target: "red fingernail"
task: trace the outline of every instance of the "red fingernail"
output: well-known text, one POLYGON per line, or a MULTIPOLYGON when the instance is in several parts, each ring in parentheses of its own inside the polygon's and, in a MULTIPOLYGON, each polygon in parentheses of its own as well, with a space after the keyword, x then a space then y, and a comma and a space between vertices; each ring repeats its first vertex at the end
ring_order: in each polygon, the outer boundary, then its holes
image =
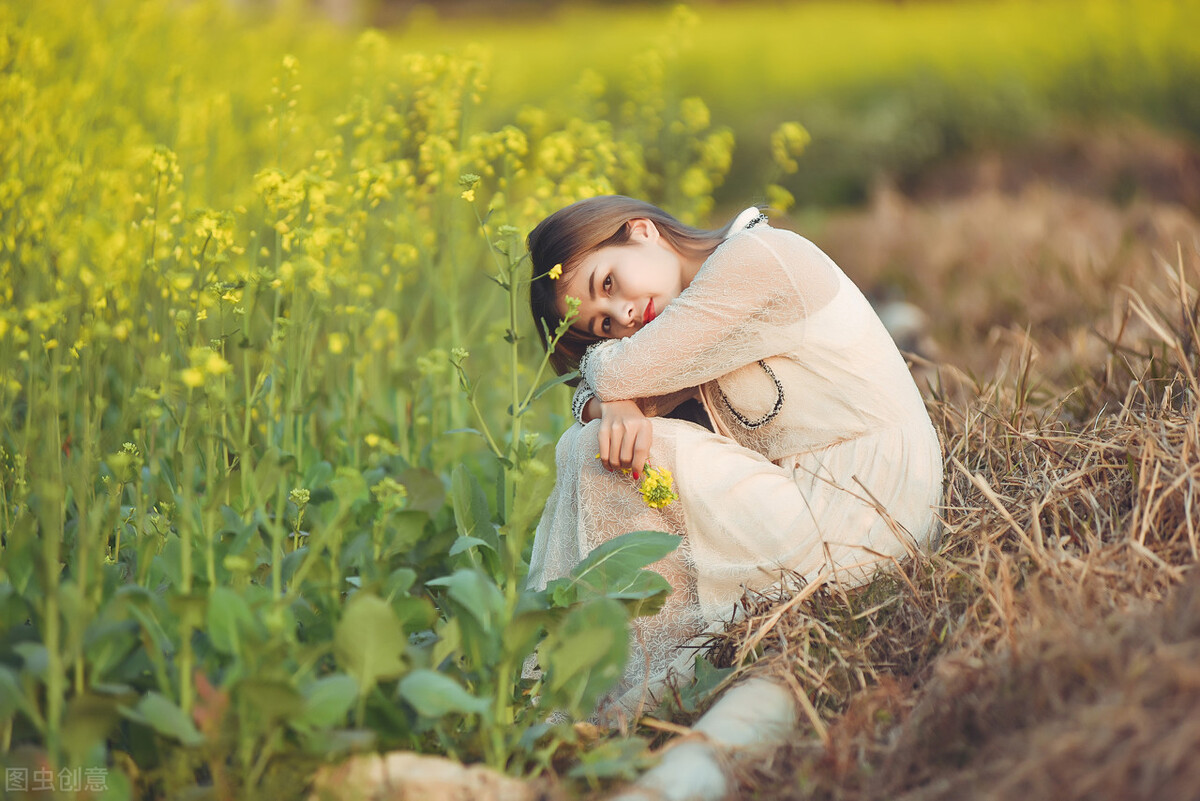
POLYGON ((637 480, 640 478, 638 471, 635 469, 632 474, 634 479, 637 480))

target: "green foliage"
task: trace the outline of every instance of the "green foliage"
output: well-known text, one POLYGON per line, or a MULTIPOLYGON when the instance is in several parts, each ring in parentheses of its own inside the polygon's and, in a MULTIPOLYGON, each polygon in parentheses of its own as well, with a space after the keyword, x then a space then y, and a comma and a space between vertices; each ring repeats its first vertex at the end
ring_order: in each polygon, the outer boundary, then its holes
MULTIPOLYGON (((485 65, 469 57, 396 52, 376 32, 349 37, 284 17, 251 24, 220 3, 120 3, 42 3, 0 8, 0 164, 0 620, 0 747, 35 746, 54 767, 137 767, 111 782, 144 796, 177 795, 199 780, 238 796, 271 795, 300 755, 308 770, 351 749, 400 747, 448 753, 518 772, 544 769, 569 735, 529 701, 584 717, 624 663, 627 617, 645 609, 614 592, 555 599, 524 589, 532 528, 553 480, 544 432, 560 427, 565 401, 526 323, 521 233, 554 207, 597 192, 652 193, 663 181, 636 138, 592 114, 483 128, 475 111, 485 100, 485 65), (526 657, 547 637, 560 644, 543 658, 551 685, 521 678, 526 657), (474 364, 496 367, 480 381, 469 378, 474 364)), ((697 217, 729 164, 689 149, 670 165, 702 177, 676 210, 697 217)), ((611 582, 644 586, 640 604, 670 589, 633 564, 611 582)), ((656 104, 656 119, 669 120, 687 109, 676 101, 656 104)))
MULTIPOLYGON (((767 191, 782 206, 812 183, 814 165, 881 164, 901 172, 946 147, 969 146, 1004 122, 1018 132, 1070 83, 1043 60, 1044 82, 1018 75, 1003 92, 975 93, 974 78, 898 79, 876 91, 902 36, 859 30, 881 53, 877 64, 842 56, 821 94, 810 69, 732 71, 686 9, 655 17, 653 37, 627 35, 597 62, 597 72, 544 69, 515 95, 512 70, 454 40, 454 52, 419 52, 379 32, 345 33, 290 15, 247 21, 223 1, 0 4, 0 751, 32 744, 55 767, 137 766, 109 780, 139 796, 184 795, 200 776, 233 796, 270 795, 288 765, 313 766, 353 749, 399 747, 444 752, 519 772, 546 770, 573 732, 546 723, 548 709, 585 716, 624 664, 628 617, 655 611, 668 587, 647 568, 677 542, 646 531, 613 541, 543 593, 523 587, 533 526, 553 480, 549 435, 565 426, 567 401, 527 325, 522 235, 548 212, 578 198, 615 191, 655 200, 688 222, 704 222, 734 165, 733 119, 762 164, 741 172, 738 196, 767 191), (809 76, 803 105, 785 97, 784 76, 809 76), (523 661, 540 641, 541 680, 522 678, 523 661), (827 110, 836 95, 880 124, 827 110)), ((1173 43, 1157 62, 1131 49, 1120 97, 1189 121, 1195 58, 1173 43)), ((628 771, 643 746, 632 741, 596 750, 579 774, 595 779, 628 771)), ((1147 42, 1187 29, 1189 6, 1165 4, 1147 42)), ((553 59, 555 50, 533 26, 507 52, 553 59)), ((1068 64, 1094 30, 1113 28, 1103 14, 1080 25, 1068 64)), ((833 23, 812 47, 790 50, 834 59, 833 23)), ((1080 109, 1103 106, 1108 90, 1089 80, 1080 109)), ((808 3, 799 13, 859 14, 808 3)), ((1100 36, 1093 60, 1114 64, 1100 36)), ((756 26, 772 38, 801 28, 756 26)), ((722 38, 750 30, 721 24, 722 38)))

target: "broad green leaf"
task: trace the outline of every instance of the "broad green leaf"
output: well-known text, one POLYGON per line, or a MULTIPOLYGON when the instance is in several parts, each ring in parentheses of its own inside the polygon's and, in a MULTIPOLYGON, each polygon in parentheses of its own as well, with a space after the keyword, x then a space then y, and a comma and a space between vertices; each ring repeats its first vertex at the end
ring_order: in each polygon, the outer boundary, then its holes
POLYGON ((438 718, 450 713, 477 714, 484 715, 490 707, 487 699, 475 697, 450 677, 432 670, 420 669, 407 674, 400 682, 398 688, 400 693, 422 717, 438 718))
POLYGON ((275 446, 270 446, 259 460, 255 466, 253 483, 257 493, 257 497, 273 497, 278 487, 279 482, 284 479, 286 470, 295 465, 295 456, 285 453, 275 446))
POLYGON ((402 567, 391 572, 385 581, 383 589, 389 601, 395 596, 406 594, 416 581, 416 572, 410 568, 402 567))
POLYGON ((333 474, 333 466, 327 461, 321 461, 312 465, 304 477, 303 486, 312 489, 325 485, 333 474))
POLYGON ((503 647, 504 628, 503 619, 504 600, 502 593, 493 581, 482 570, 463 568, 448 576, 428 581, 425 586, 446 587, 445 597, 438 602, 440 607, 459 621, 462 640, 462 652, 473 669, 482 670, 488 669, 496 663, 503 647))
POLYGON ((374 595, 359 591, 350 599, 335 632, 334 651, 339 666, 356 679, 361 692, 366 692, 381 679, 397 677, 404 671, 402 656, 407 643, 402 624, 388 603, 374 595))
POLYGON ((445 495, 445 490, 439 477, 431 471, 424 468, 410 468, 399 475, 398 481, 405 486, 408 491, 408 509, 423 511, 431 516, 436 515, 442 506, 445 495))
POLYGON ((237 534, 243 530, 247 524, 236 511, 227 505, 221 505, 220 510, 223 526, 219 534, 230 533, 237 534))
POLYGON ((425 537, 426 530, 431 520, 428 512, 412 509, 406 509, 392 515, 386 528, 386 538, 383 553, 385 557, 397 554, 406 554, 425 537))
POLYGON ((343 466, 337 468, 334 478, 330 482, 330 486, 336 498, 339 508, 348 509, 359 501, 366 500, 368 496, 368 488, 367 483, 361 472, 351 467, 343 466))
POLYGON ((49 654, 47 648, 42 643, 32 642, 24 642, 13 645, 11 649, 23 658, 23 671, 28 673, 40 679, 44 679, 49 667, 49 654))
POLYGON ((120 718, 117 699, 88 693, 82 695, 74 696, 68 702, 61 735, 63 743, 67 750, 81 758, 90 750, 98 745, 102 745, 120 718))
POLYGON ((104 676, 138 645, 137 624, 134 620, 109 621, 96 619, 85 632, 83 647, 84 655, 91 670, 93 679, 104 676))
POLYGON ((503 607, 503 597, 499 589, 491 579, 481 571, 468 568, 463 568, 449 576, 437 578, 426 582, 427 586, 445 587, 449 597, 458 604, 461 609, 472 617, 487 630, 492 630, 503 607))
POLYGON ((19 707, 23 709, 26 702, 16 674, 7 667, 0 665, 0 723, 8 721, 19 707))
POLYGON ((642 577, 644 567, 664 557, 679 546, 680 537, 662 532, 638 531, 619 536, 602 544, 587 555, 569 576, 550 583, 547 588, 556 604, 565 605, 590 597, 604 596, 620 599, 641 599, 653 594, 655 585, 664 590, 670 586, 664 581, 660 585, 652 579, 642 577))
POLYGON ((539 647, 539 661, 545 671, 544 684, 547 697, 544 702, 553 708, 563 708, 574 714, 591 713, 597 699, 620 678, 628 656, 628 634, 626 613, 618 601, 602 598, 572 609, 539 647))
POLYGON ((119 707, 122 714, 136 721, 146 724, 162 735, 176 739, 188 746, 199 746, 204 742, 204 738, 196 728, 190 717, 177 705, 157 692, 150 691, 142 699, 134 710, 124 707, 119 707))
POLYGON ((455 519, 460 538, 465 538, 481 540, 494 551, 498 551, 499 543, 495 527, 492 523, 486 497, 482 487, 464 465, 459 464, 452 473, 452 496, 455 519))
POLYGON ((461 627, 457 618, 450 618, 442 624, 437 632, 437 639, 431 650, 431 663, 436 667, 459 652, 462 640, 461 627))
POLYGON ((454 556, 467 550, 473 547, 485 547, 493 551, 497 549, 490 543, 478 538, 469 536, 459 536, 451 547, 448 552, 448 556, 454 556))
POLYGON ((286 719, 298 714, 303 705, 303 698, 288 679, 269 677, 256 677, 252 676, 241 680, 234 685, 234 691, 247 705, 255 710, 264 718, 271 721, 286 719))
POLYGON ((255 630, 256 622, 247 603, 239 593, 227 587, 217 587, 210 592, 207 613, 207 633, 214 647, 220 652, 231 655, 240 655, 242 648, 242 639, 244 634, 255 630))
POLYGON ((579 763, 570 769, 568 775, 573 778, 581 778, 594 782, 599 779, 619 779, 632 780, 655 761, 649 751, 649 741, 640 737, 608 739, 581 753, 579 763))
POLYGON ((544 508, 555 482, 555 472, 553 468, 555 461, 554 446, 547 443, 532 454, 531 460, 520 473, 516 491, 511 509, 507 510, 503 532, 510 537, 526 538, 533 529, 544 508))
POLYGON ((332 728, 343 724, 358 695, 358 686, 353 677, 343 674, 334 674, 317 680, 305 688, 302 709, 297 722, 317 728, 332 728))

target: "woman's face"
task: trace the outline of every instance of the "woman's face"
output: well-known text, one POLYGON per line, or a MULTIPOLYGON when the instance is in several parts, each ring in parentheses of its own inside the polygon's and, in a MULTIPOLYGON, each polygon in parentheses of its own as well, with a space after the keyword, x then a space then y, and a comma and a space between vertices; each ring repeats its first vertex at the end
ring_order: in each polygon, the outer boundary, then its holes
POLYGON ((657 316, 685 289, 691 277, 683 258, 659 233, 655 225, 647 219, 630 220, 630 239, 625 244, 602 248, 585 256, 563 280, 558 303, 560 315, 566 313, 565 297, 580 298, 579 314, 571 327, 599 338, 623 338, 635 333, 657 316))

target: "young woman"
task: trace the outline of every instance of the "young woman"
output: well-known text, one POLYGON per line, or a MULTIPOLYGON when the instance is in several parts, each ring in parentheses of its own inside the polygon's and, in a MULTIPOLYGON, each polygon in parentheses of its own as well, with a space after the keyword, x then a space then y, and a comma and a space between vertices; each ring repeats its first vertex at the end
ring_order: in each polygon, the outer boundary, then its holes
POLYGON ((610 196, 578 201, 543 220, 527 237, 534 276, 530 298, 537 327, 553 330, 568 312, 568 297, 579 299, 578 315, 550 358, 560 374, 578 366, 581 373, 573 404, 577 423, 562 436, 557 447, 557 481, 535 535, 529 582, 536 587, 567 573, 593 548, 612 537, 634 530, 666 530, 683 538, 679 549, 653 566, 675 589, 658 615, 634 621, 630 662, 620 685, 601 702, 600 717, 634 716, 657 700, 671 675, 688 676, 695 652, 681 645, 728 620, 745 588, 762 590, 780 582, 785 574, 852 585, 930 542, 942 491, 942 458, 938 438, 901 354, 862 293, 821 250, 794 232, 771 228, 757 208, 749 208, 723 229, 709 232, 685 226, 655 206, 626 197, 610 196), (647 465, 671 472, 678 500, 658 508, 648 505, 636 485, 647 465), (703 411, 690 421, 668 415, 696 401, 703 411))

